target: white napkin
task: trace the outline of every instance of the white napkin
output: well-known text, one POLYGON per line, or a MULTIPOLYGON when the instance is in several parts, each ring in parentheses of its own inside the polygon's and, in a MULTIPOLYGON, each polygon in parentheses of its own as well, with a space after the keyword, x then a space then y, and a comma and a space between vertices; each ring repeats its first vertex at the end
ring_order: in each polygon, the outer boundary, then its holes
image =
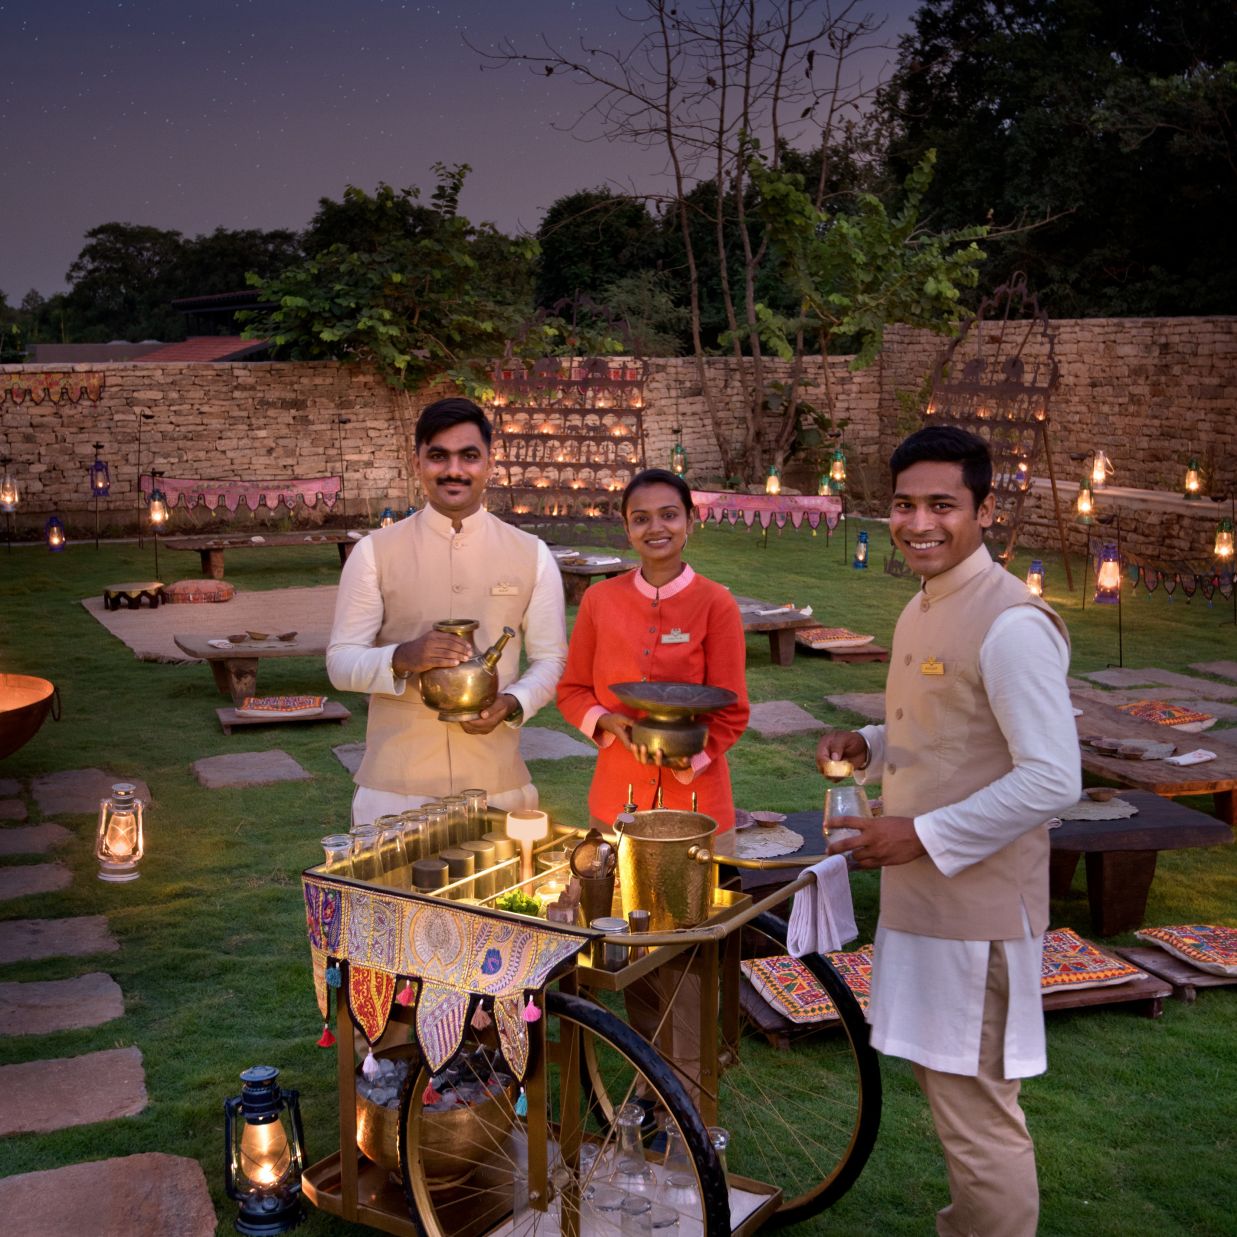
POLYGON ((615 555, 611 557, 590 557, 587 561, 588 565, 610 565, 619 563, 623 560, 615 555))
POLYGON ((844 855, 829 856, 806 870, 814 877, 813 886, 795 892, 787 933, 788 953, 797 958, 812 953, 822 954, 838 950, 858 936, 855 921, 846 859, 844 855))
POLYGON ((1197 749, 1190 752, 1165 758, 1164 763, 1179 766, 1188 766, 1216 759, 1216 753, 1203 749, 1197 749))

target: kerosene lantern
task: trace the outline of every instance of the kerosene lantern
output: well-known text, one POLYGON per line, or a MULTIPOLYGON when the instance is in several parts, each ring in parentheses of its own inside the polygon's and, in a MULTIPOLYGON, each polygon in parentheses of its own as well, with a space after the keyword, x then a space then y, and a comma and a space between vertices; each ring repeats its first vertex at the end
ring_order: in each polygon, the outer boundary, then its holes
POLYGON ((140 877, 137 866, 144 853, 143 802, 135 796, 135 786, 127 783, 113 784, 111 797, 101 801, 94 853, 99 863, 98 879, 112 883, 130 882, 140 877))
POLYGON ((108 464, 99 456, 104 444, 96 441, 93 445, 95 453, 95 459, 88 469, 89 481, 91 496, 97 499, 109 496, 110 490, 110 478, 108 464))
POLYGON ((1186 469, 1183 492, 1184 498, 1188 500, 1199 500, 1202 495, 1202 473, 1196 458, 1191 458, 1186 469))
POLYGON ((1121 572, 1118 546, 1114 543, 1104 543, 1101 549, 1096 576, 1096 588, 1094 600, 1097 604, 1119 605, 1121 587, 1121 572))
POLYGON ((294 1090, 280 1090, 277 1069, 271 1066, 255 1066, 241 1072, 242 1094, 225 1100, 225 1192, 241 1206, 233 1225, 238 1232, 256 1237, 285 1232, 297 1226, 306 1217, 301 1195, 301 1179, 305 1165, 304 1140, 298 1093, 294 1090))
POLYGON ((1045 584, 1045 575, 1043 561, 1039 559, 1033 559, 1027 572, 1026 581, 1027 588, 1033 595, 1043 597, 1045 584))
POLYGON ((854 569, 867 569, 868 565, 869 541, 869 533, 865 530, 861 530, 857 536, 854 558, 852 565, 854 569))
POLYGON ((673 431, 675 439, 670 452, 670 471, 679 476, 685 476, 688 470, 688 455, 681 441, 682 427, 674 427, 673 431))
POLYGON ((44 536, 49 552, 55 552, 63 551, 67 543, 67 539, 64 525, 58 516, 53 514, 46 522, 44 530, 44 536))
POLYGON ((1095 509, 1093 488, 1089 477, 1084 477, 1080 483, 1075 507, 1077 523, 1087 525, 1092 523, 1095 509))
POLYGON ((392 508, 387 507, 382 510, 379 522, 379 526, 384 528, 393 526, 396 521, 396 517, 392 508))
POLYGON ((829 477, 832 484, 834 493, 841 493, 844 488, 846 480, 846 466, 845 455, 842 447, 838 446, 832 454, 829 470, 829 477))
POLYGON ((781 491, 781 473, 779 468, 775 465, 771 465, 767 477, 765 487, 765 491, 767 495, 778 495, 781 491))
POLYGON ((1233 560, 1234 556, 1234 522, 1228 518, 1224 518, 1219 521, 1216 530, 1213 552, 1216 559, 1225 562, 1233 560))
POLYGON ((1113 474, 1114 470, 1111 462, 1102 450, 1096 450, 1093 454, 1093 459, 1090 476, 1091 485, 1093 489, 1103 488, 1109 477, 1113 474))

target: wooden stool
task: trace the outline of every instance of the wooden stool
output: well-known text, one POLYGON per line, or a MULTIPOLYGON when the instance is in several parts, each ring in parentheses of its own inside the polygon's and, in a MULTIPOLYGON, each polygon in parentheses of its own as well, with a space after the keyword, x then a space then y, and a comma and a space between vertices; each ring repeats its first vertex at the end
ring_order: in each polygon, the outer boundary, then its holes
POLYGON ((105 609, 114 611, 123 604, 130 609, 139 609, 144 598, 151 609, 157 609, 160 603, 160 591, 164 585, 158 581, 124 583, 105 586, 103 593, 105 609))

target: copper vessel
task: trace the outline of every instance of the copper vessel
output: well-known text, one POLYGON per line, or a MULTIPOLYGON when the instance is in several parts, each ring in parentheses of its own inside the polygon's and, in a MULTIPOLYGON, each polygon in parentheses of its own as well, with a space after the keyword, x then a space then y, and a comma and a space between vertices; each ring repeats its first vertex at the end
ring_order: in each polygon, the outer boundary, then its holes
POLYGON ((633 725, 631 735, 633 744, 647 747, 650 753, 661 751, 664 763, 672 767, 688 767, 692 756, 703 751, 708 737, 707 723, 701 716, 738 700, 734 692, 704 684, 668 682, 634 682, 609 685, 610 689, 621 702, 644 713, 633 725))
MULTIPOLYGON (((504 627, 501 635, 485 653, 479 653, 454 667, 442 667, 423 671, 420 676, 420 693, 425 705, 438 710, 438 719, 447 722, 476 721, 498 696, 497 667, 504 647, 516 634, 512 628, 504 627)), ((442 620, 434 624, 434 630, 454 635, 467 641, 475 649, 473 634, 479 626, 477 619, 442 620)))
POLYGON ((649 930, 659 931, 695 926, 708 918, 715 881, 711 847, 718 823, 703 813, 666 809, 636 812, 623 818, 618 847, 621 901, 625 917, 636 909, 650 912, 649 930))
POLYGON ((58 720, 59 710, 53 711, 56 701, 54 685, 49 681, 38 677, 6 673, 0 675, 0 760, 17 751, 39 730, 49 710, 58 720))

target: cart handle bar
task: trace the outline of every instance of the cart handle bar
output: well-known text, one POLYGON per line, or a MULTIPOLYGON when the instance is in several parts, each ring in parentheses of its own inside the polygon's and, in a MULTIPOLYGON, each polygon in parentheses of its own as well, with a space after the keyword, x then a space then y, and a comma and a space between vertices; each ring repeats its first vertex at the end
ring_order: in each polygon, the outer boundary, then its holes
POLYGON ((658 932, 605 934, 600 938, 603 943, 626 946, 630 948, 667 945, 680 945, 721 940, 759 915, 779 904, 789 896, 816 883, 814 873, 808 869, 794 881, 732 916, 723 923, 658 932))

